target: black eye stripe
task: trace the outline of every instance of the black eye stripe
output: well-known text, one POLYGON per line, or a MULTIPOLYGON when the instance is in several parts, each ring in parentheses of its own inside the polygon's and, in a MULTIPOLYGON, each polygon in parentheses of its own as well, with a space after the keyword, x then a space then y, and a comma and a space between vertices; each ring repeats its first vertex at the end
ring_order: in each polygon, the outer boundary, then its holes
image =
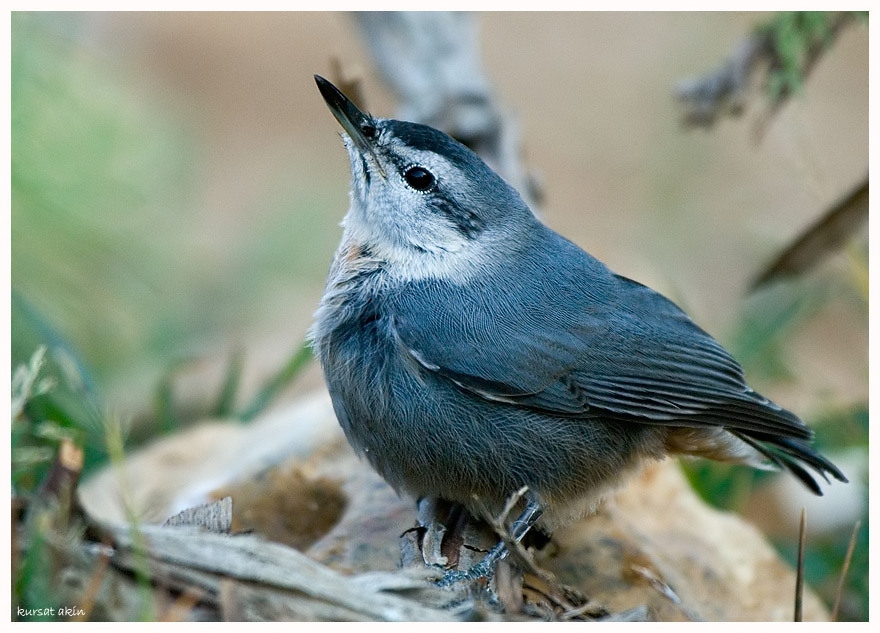
POLYGON ((403 172, 403 177, 408 186, 417 191, 426 192, 433 188, 436 183, 436 179, 434 175, 425 168, 419 165, 413 165, 406 168, 403 172))

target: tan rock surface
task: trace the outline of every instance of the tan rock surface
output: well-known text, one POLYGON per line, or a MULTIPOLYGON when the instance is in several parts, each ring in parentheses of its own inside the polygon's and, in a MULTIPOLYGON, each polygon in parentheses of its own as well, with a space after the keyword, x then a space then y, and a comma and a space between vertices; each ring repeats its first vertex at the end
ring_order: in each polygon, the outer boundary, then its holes
MULTIPOLYGON (((88 513, 103 521, 120 521, 125 516, 120 499, 129 498, 134 513, 146 522, 160 522, 180 509, 227 495, 233 498, 233 530, 248 531, 302 550, 313 559, 346 574, 396 570, 400 557, 399 536, 415 523, 415 502, 396 495, 348 446, 334 418, 327 394, 322 392, 246 426, 225 422, 209 422, 166 438, 129 457, 122 478, 112 467, 83 484, 79 495, 88 513), (119 482, 126 481, 128 489, 123 496, 119 482)), ((613 613, 646 606, 649 619, 686 620, 787 621, 793 617, 794 572, 781 561, 763 535, 740 517, 710 508, 689 489, 674 460, 648 467, 595 514, 557 531, 550 546, 537 554, 538 564, 613 613)), ((817 597, 806 591, 804 613, 805 620, 827 620, 827 613, 817 597)))

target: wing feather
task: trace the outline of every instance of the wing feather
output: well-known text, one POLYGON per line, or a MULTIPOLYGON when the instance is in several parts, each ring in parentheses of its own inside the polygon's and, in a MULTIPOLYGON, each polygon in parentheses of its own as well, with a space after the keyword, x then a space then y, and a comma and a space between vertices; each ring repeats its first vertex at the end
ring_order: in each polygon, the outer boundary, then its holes
POLYGON ((741 367, 722 346, 690 320, 674 303, 641 284, 615 274, 573 244, 545 228, 532 233, 531 244, 475 282, 459 284, 441 280, 423 280, 410 284, 393 299, 393 323, 400 341, 418 363, 481 397, 564 416, 593 416, 604 413, 613 418, 636 419, 645 423, 685 426, 723 426, 746 433, 809 439, 812 432, 795 416, 753 391, 746 383, 741 367))

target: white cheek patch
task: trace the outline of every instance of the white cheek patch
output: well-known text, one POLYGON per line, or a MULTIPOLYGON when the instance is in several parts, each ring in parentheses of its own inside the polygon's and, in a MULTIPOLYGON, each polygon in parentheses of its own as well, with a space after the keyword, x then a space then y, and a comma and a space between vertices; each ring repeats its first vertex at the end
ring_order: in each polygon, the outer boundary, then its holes
MULTIPOLYGON (((378 258, 385 262, 383 266, 389 278, 405 280, 440 278, 464 283, 478 270, 486 266, 487 241, 492 241, 488 235, 468 236, 449 218, 443 209, 429 207, 432 194, 415 191, 406 184, 396 168, 385 165, 385 177, 380 177, 372 163, 365 168, 363 161, 371 162, 371 157, 363 157, 355 145, 345 138, 352 165, 351 207, 342 224, 345 229, 345 241, 365 246, 378 258)), ((432 172, 442 182, 443 174, 454 173, 455 167, 443 158, 431 152, 418 152, 408 149, 413 164, 417 164, 432 172)))
POLYGON ((486 258, 493 249, 490 236, 485 234, 474 240, 468 239, 452 227, 443 226, 442 235, 432 237, 409 230, 401 235, 402 227, 389 224, 382 226, 363 217, 363 210, 353 208, 343 221, 345 242, 366 246, 375 257, 383 262, 382 267, 389 278, 402 280, 443 279, 463 283, 473 278, 492 263, 486 258))

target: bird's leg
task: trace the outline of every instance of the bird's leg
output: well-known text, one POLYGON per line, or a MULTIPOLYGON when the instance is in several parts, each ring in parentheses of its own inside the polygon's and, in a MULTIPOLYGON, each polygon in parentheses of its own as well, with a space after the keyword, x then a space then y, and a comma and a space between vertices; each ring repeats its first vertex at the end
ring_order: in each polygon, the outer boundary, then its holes
POLYGON ((425 530, 421 545, 423 559, 426 564, 445 566, 448 562, 448 558, 442 554, 442 542, 448 526, 440 520, 441 506, 444 511, 448 510, 445 503, 436 497, 426 497, 419 500, 418 505, 418 524, 425 530))
POLYGON ((448 571, 437 584, 441 587, 447 587, 460 582, 468 582, 483 578, 491 578, 496 564, 508 556, 510 552, 508 542, 512 545, 520 543, 527 533, 538 520, 543 513, 542 507, 533 500, 528 502, 526 507, 522 513, 512 524, 509 539, 504 539, 500 542, 478 563, 466 571, 454 570, 448 571))

